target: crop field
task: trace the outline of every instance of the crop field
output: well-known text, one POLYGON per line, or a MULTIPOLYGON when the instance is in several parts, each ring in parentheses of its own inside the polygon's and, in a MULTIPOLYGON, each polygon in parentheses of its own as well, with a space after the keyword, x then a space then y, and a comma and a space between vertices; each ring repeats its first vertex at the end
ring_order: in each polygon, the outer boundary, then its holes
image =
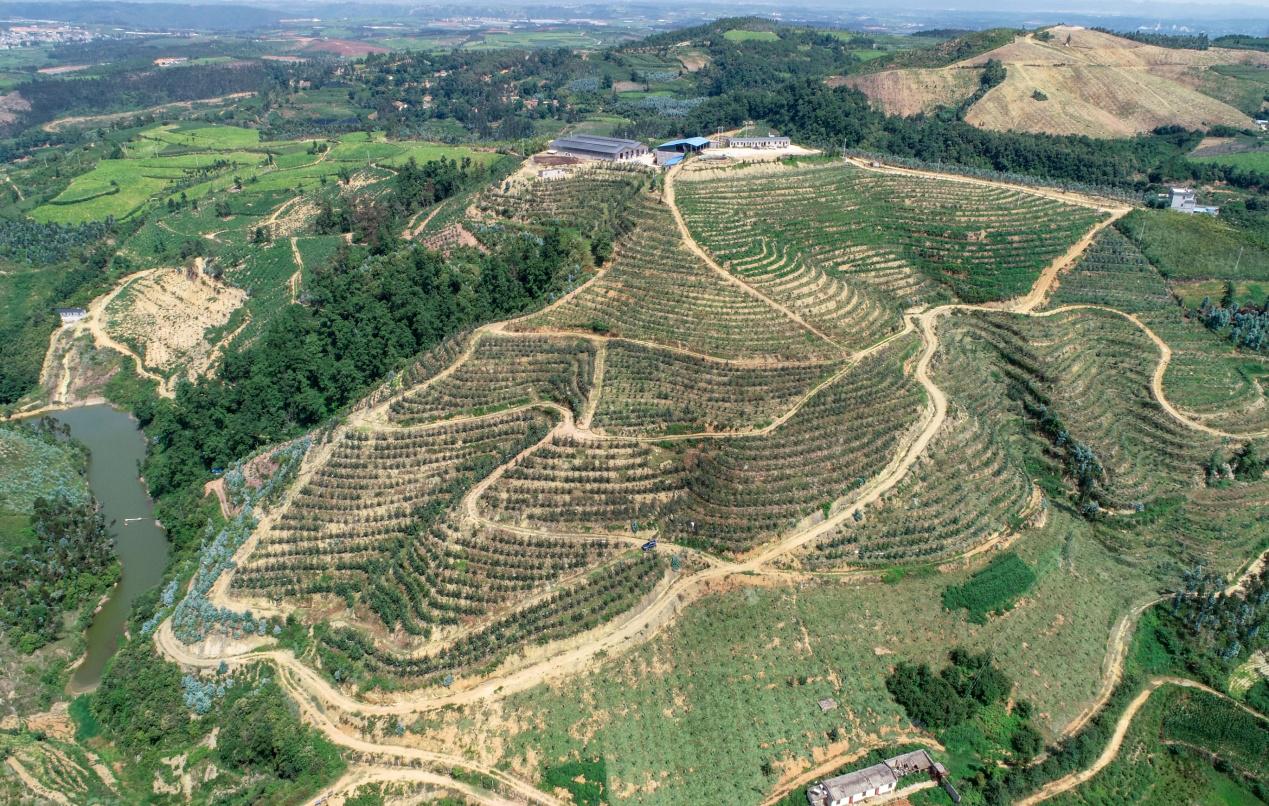
POLYGON ((904 432, 918 417, 921 401, 917 388, 901 370, 905 345, 899 345, 861 362, 806 403, 791 418, 769 434, 706 442, 688 448, 683 461, 691 466, 686 481, 687 490, 664 517, 666 534, 679 542, 721 552, 742 552, 765 540, 787 532, 808 517, 820 516, 840 499, 881 469, 895 450, 904 432))
POLYGON ((1169 279, 1227 279, 1237 281, 1269 281, 1269 251, 1228 224, 1212 217, 1153 210, 1136 210, 1118 224, 1150 261, 1169 279))
MULTIPOLYGON (((1269 374, 1269 362, 1252 353, 1237 351, 1228 340, 1186 317, 1172 294, 1180 295, 1184 308, 1198 308, 1204 295, 1218 301, 1226 292, 1224 280, 1194 280, 1168 284, 1132 241, 1112 227, 1102 232, 1074 269, 1062 275, 1048 305, 1053 308, 1074 304, 1106 305, 1137 316, 1172 348, 1172 356, 1163 381, 1170 401, 1195 419, 1214 427, 1237 430, 1259 430, 1269 425, 1262 382, 1269 374)), ((1263 287, 1255 281, 1235 284, 1235 299, 1258 305, 1263 299, 1263 287)))
POLYGON ((482 194, 476 201, 477 208, 491 215, 539 224, 561 223, 594 231, 602 226, 621 233, 630 218, 630 211, 642 191, 650 185, 652 176, 647 170, 615 166, 588 166, 571 169, 566 177, 548 181, 517 182, 508 180, 502 187, 482 194))
POLYGON ((1269 413, 1266 409, 1266 383, 1269 379, 1269 361, 1263 356, 1235 349, 1228 339, 1207 329, 1198 321, 1185 319, 1177 309, 1148 316, 1145 321, 1174 351, 1164 378, 1164 386, 1172 403, 1206 424, 1235 431, 1261 430, 1269 426, 1269 413))
POLYGON ((815 382, 828 378, 837 365, 808 363, 776 367, 740 366, 725 361, 614 339, 606 347, 604 389, 592 425, 603 432, 630 435, 732 430, 763 427, 790 408, 815 382))
POLYGON ((514 325, 518 331, 542 328, 592 332, 649 342, 719 358, 759 360, 821 359, 832 354, 833 347, 774 309, 723 279, 684 247, 669 211, 654 199, 642 197, 636 210, 638 225, 618 246, 611 267, 567 301, 514 325))
POLYGON ((992 425, 960 409, 950 417, 917 467, 883 500, 867 510, 861 521, 850 520, 810 547, 800 557, 802 565, 817 569, 936 561, 978 546, 1016 526, 1031 497, 1031 485, 1019 461, 1009 456, 998 441, 992 439, 992 425))
POLYGON ((1176 306, 1161 275, 1129 239, 1112 227, 1102 231, 1074 268, 1061 276, 1056 291, 1050 296, 1049 305, 1054 308, 1075 304, 1106 305, 1128 313, 1153 313, 1175 310, 1176 306))
POLYGON ((565 435, 553 438, 500 477, 480 501, 483 513, 499 522, 569 532, 636 533, 637 528, 651 526, 667 500, 682 493, 685 472, 670 452, 643 443, 591 442, 565 435))
POLYGON ((31 213, 37 220, 64 223, 132 217, 154 199, 197 199, 232 188, 238 179, 244 187, 230 196, 236 215, 268 213, 267 209, 251 209, 255 197, 280 192, 293 195, 339 179, 341 171, 362 169, 378 180, 391 175, 389 170, 369 167, 401 165, 412 158, 419 162, 442 158, 492 163, 502 157, 491 151, 413 141, 387 141, 381 133, 354 132, 334 141, 322 141, 330 147, 322 153, 310 150, 315 141, 262 142, 258 130, 224 125, 193 123, 155 125, 141 130, 120 145, 124 158, 100 160, 91 170, 74 178, 66 189, 31 213))
POLYGON ((1269 150, 1256 150, 1239 152, 1221 155, 1189 157, 1196 162, 1231 165, 1245 170, 1263 172, 1269 171, 1269 150))
POLYGON ((1005 299, 1026 293, 1042 269, 1097 222, 1095 212, 1019 191, 903 175, 882 174, 839 164, 825 164, 807 168, 703 171, 685 176, 682 190, 685 215, 701 242, 724 264, 830 331, 872 336, 896 325, 896 308, 946 298, 949 291, 967 302, 1005 299), (879 290, 889 305, 864 290, 879 290))
MULTIPOLYGON (((822 763, 929 738, 887 691, 885 678, 899 661, 945 665, 952 646, 991 653, 1046 740, 1054 740, 1104 690, 1108 647, 1126 616, 1196 563, 1227 574, 1261 543, 1269 502, 1263 484, 1211 482, 1212 456, 1228 459, 1241 443, 1189 427, 1151 389, 1161 351, 1136 322, 1146 323, 1175 350, 1165 381, 1172 404, 1210 423, 1256 422, 1257 366, 1184 317, 1163 274, 1132 232, 1107 227, 1056 281, 1039 313, 1032 285, 1106 214, 1007 186, 926 178, 819 161, 674 173, 571 165, 565 178, 546 180, 531 166, 410 220, 406 235, 431 245, 489 248, 504 233, 547 236, 561 223, 588 251, 560 271, 561 293, 539 311, 502 322, 478 322, 417 359, 340 418, 311 433, 294 483, 268 510, 208 602, 279 619, 275 641, 315 674, 293 681, 320 701, 318 685, 404 707, 383 720, 331 699, 345 731, 463 757, 589 803, 761 802, 822 763), (999 310, 949 304, 999 300, 999 310)), ((326 263, 341 241, 306 229, 321 196, 290 197, 273 175, 309 182, 334 166, 357 166, 359 183, 381 181, 394 144, 375 137, 279 153, 212 214, 183 207, 133 238, 133 251, 157 258, 192 238, 217 243, 226 279, 250 295, 217 332, 233 328, 290 299, 287 280, 326 263)), ((960 776, 994 721, 1018 722, 1003 705, 940 751, 960 776)))
POLYGON ((476 414, 541 400, 551 401, 571 409, 576 416, 580 415, 590 391, 595 348, 587 339, 538 337, 516 338, 489 336, 481 339, 474 354, 451 374, 419 391, 407 393, 392 403, 389 416, 397 423, 411 424, 467 414, 476 414))
MULTIPOLYGON (((1101 505, 1130 511, 1191 488, 1200 477, 1202 464, 1217 444, 1212 438, 1189 430, 1167 416, 1152 397, 1149 383, 1158 352, 1144 334, 1122 318, 1103 311, 1081 310, 1039 318, 1022 318, 988 314, 956 315, 943 325, 945 353, 939 373, 953 399, 972 411, 1011 411, 1037 419, 1048 411, 1069 435, 1090 447, 1103 472, 1096 484, 1101 505)), ((1049 450, 1055 462, 1063 462, 1057 445, 1049 450)))
POLYGON ((1059 730, 1097 689, 1107 636, 1118 613, 1151 591, 1146 572, 1121 562, 1092 536, 1090 527, 1059 513, 1046 527, 1032 534, 1018 552, 1039 578, 1015 608, 979 626, 936 605, 943 589, 971 576, 961 571, 906 579, 898 585, 854 584, 827 579, 791 585, 723 584, 681 617, 672 630, 576 679, 540 687, 510 698, 487 733, 473 729, 463 740, 473 752, 496 736, 504 738, 511 763, 519 769, 526 753, 544 767, 595 754, 605 758, 613 802, 655 805, 699 801, 759 802, 779 778, 841 753, 917 735, 881 683, 897 659, 944 663, 949 645, 989 651, 1017 684, 1016 697, 1031 700, 1046 732, 1059 730), (823 714, 815 703, 826 696, 837 699, 838 709, 823 714), (775 772, 766 776, 763 762, 771 762, 775 772), (1060 663, 1061 676, 1050 673, 1060 663))

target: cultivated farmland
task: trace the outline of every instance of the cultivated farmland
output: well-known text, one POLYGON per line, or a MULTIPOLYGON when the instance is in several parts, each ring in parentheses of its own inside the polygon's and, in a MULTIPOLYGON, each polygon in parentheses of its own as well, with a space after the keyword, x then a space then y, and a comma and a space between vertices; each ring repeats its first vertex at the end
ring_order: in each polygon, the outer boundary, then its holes
MULTIPOLYGON (((944 664, 950 645, 992 652, 1047 739, 1056 739, 1115 682, 1108 662, 1138 609, 1180 568, 1197 561, 1227 572, 1262 539, 1255 526, 1269 510, 1262 483, 1214 484, 1206 469, 1235 450, 1235 439, 1176 408, 1158 388, 1162 350, 1151 327, 1186 326, 1161 274, 1130 238, 1108 225, 1127 210, 1054 191, 821 160, 755 167, 678 169, 660 178, 639 168, 571 168, 565 178, 542 179, 525 170, 410 221, 406 234, 422 241, 459 227, 474 238, 593 238, 589 258, 565 267, 561 294, 542 310, 449 337, 345 414, 287 450, 303 455, 290 488, 244 520, 240 550, 211 556, 226 571, 201 604, 211 625, 249 607, 255 635, 227 631, 235 646, 260 647, 284 669, 289 691, 329 715, 335 736, 373 737, 384 754, 435 753, 546 788, 603 793, 610 803, 753 802, 794 791, 817 768, 835 768, 869 749, 931 738, 894 700, 883 682, 898 660, 944 664)), ((271 288, 295 259, 340 246, 311 235, 258 244, 233 271, 271 288)), ((224 634, 187 649, 194 638, 159 630, 162 649, 195 665, 219 662, 224 634)), ((971 776, 979 735, 964 731, 945 751, 954 776, 971 776)), ((339 153, 375 160, 373 140, 339 153)), ((241 467, 225 483, 244 496, 241 467)), ((199 228, 191 213, 168 226, 199 228)))

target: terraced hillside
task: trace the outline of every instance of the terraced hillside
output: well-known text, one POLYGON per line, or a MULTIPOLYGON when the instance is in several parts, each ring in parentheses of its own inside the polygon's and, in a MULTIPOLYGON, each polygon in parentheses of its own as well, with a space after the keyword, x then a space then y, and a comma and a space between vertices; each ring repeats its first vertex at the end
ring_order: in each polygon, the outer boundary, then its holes
POLYGON ((175 623, 155 631, 161 650, 189 666, 276 662, 287 689, 334 740, 374 758, 492 774, 520 800, 557 804, 556 781, 587 787, 610 760, 609 802, 672 804, 707 789, 703 769, 737 773, 735 801, 777 799, 867 750, 931 736, 908 719, 883 682, 899 658, 942 663, 951 644, 995 653, 1054 740, 1117 681, 1109 657, 1134 613, 1176 568, 1200 561, 1231 573, 1258 544, 1269 503, 1264 482, 1225 484, 1209 471, 1246 444, 1249 419, 1224 409, 1231 436, 1169 403, 1164 350, 1154 332, 1180 315, 1161 276, 1110 223, 1125 210, 1052 191, 829 162, 667 173, 589 170, 558 181, 521 175, 442 214, 472 229, 548 224, 561 215, 609 216, 600 231, 617 234, 613 252, 543 310, 454 335, 286 456, 304 454, 293 484, 273 502, 256 506, 244 467, 229 471, 242 543, 209 542, 193 593, 171 611, 201 619, 197 635, 175 623), (969 618, 945 604, 947 590, 996 585, 979 577, 1002 559, 1021 571, 1003 605, 969 618), (668 746, 681 757, 653 787, 648 771, 668 746), (1060 680, 1044 672, 1061 659, 1072 671, 1060 680), (842 710, 815 708, 827 696, 842 710), (700 731, 727 740, 692 741, 700 731))
MULTIPOLYGON (((341 613, 335 626, 318 628, 311 651, 342 679, 397 678, 424 685, 486 672, 530 645, 595 629, 696 569, 719 567, 762 551, 799 549, 798 563, 815 568, 948 557, 971 551, 1034 514, 1035 495, 1014 451, 996 441, 985 401, 968 401, 946 422, 915 374, 919 338, 901 316, 906 304, 964 296, 1018 296, 1098 220, 1100 212, 1020 190, 827 165, 696 174, 678 186, 684 214, 680 219, 673 185, 658 197, 647 174, 629 170, 578 170, 562 181, 518 176, 479 196, 473 214, 543 224, 562 216, 609 217, 604 231, 622 233, 613 258, 592 278, 541 312, 446 341, 312 448, 293 491, 263 523, 227 594, 264 612, 341 613), (671 549, 673 564, 637 548, 650 536, 671 549), (972 472, 950 476, 944 468, 972 454, 972 472), (850 504, 892 488, 890 494, 865 511, 850 504), (887 515, 898 501, 912 502, 897 519, 887 515)), ((1023 323, 1137 349, 1133 334, 1096 315, 1023 323)), ((1006 349, 1031 346, 1009 318, 965 317, 1006 349)), ((1146 495, 1134 462, 1107 450, 1120 498, 1146 495)), ((1089 363, 1071 358, 1053 368, 1098 383, 1089 363)), ((1184 453, 1169 441, 1161 452, 1184 453)))
POLYGON ((1160 500, 1199 486, 1204 461, 1218 445, 1210 436, 1197 433, 1171 418, 1151 395, 1151 377, 1158 357, 1154 346, 1142 331, 1120 315, 1099 309, 1059 309, 1052 316, 1021 318, 998 314, 973 313, 953 316, 943 327, 942 383, 956 401, 973 411, 1010 412, 1025 419, 1038 437, 1046 441, 1046 451, 1060 469, 1079 465, 1078 473, 1087 473, 1083 501, 1118 510, 1139 511, 1160 500))
POLYGON ((832 161, 808 167, 693 172, 684 176, 680 189, 684 214, 695 236, 723 265, 803 315, 809 321, 853 345, 869 344, 898 325, 903 307, 955 298, 970 302, 1005 299, 1026 293, 1042 270, 1101 217, 1097 211, 1009 188, 871 171, 832 161))

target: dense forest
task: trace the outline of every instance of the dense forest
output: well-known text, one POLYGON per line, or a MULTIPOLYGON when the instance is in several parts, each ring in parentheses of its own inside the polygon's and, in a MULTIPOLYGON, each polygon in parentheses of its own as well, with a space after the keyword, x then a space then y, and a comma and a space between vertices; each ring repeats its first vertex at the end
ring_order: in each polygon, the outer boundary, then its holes
POLYGON ((104 520, 94 501, 76 502, 64 496, 36 499, 31 519, 34 540, 0 562, 0 626, 6 633, 9 643, 24 653, 29 653, 63 635, 65 614, 95 603, 118 579, 119 567, 115 559, 113 541, 107 532, 104 520))
POLYGON ((211 468, 223 467, 261 445, 280 440, 326 420, 414 356, 460 329, 525 310, 555 288, 566 265, 582 261, 587 247, 556 228, 539 237, 508 237, 493 253, 451 261, 423 247, 409 246, 356 264, 346 249, 307 283, 308 305, 287 307, 258 340, 245 348, 228 351, 215 377, 179 387, 175 400, 148 404, 139 412, 155 443, 145 474, 151 490, 159 496, 203 479, 211 468))
POLYGON ((40 78, 18 86, 18 91, 30 104, 30 110, 8 127, 11 131, 46 122, 63 115, 82 112, 95 113, 136 110, 169 102, 211 98, 239 92, 258 92, 270 87, 280 78, 285 82, 283 69, 266 66, 262 63, 247 64, 201 65, 111 73, 72 80, 40 78))

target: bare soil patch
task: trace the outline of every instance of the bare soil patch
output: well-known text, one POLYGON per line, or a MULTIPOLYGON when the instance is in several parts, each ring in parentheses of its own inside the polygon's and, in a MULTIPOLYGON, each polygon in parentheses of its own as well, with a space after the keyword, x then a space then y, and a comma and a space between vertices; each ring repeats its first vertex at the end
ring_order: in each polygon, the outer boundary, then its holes
POLYGON ((1196 130, 1222 124, 1248 129, 1254 123, 1240 110, 1200 91, 1230 81, 1209 68, 1224 64, 1253 64, 1269 66, 1269 54, 1214 48, 1204 51, 1161 48, 1074 26, 1053 27, 1051 40, 1043 42, 1029 34, 999 48, 941 69, 883 71, 878 74, 829 80, 858 88, 889 112, 908 116, 942 104, 956 104, 968 97, 977 85, 980 68, 991 58, 1004 63, 1007 77, 970 108, 965 120, 980 128, 1101 137, 1124 137, 1165 125, 1179 125, 1196 130))
POLYGON ((106 309, 106 326, 113 336, 121 341, 140 346, 145 364, 165 372, 182 370, 192 378, 208 369, 214 346, 206 337, 207 330, 225 325, 233 312, 246 301, 246 293, 240 289, 215 282, 198 273, 175 268, 139 279, 130 287, 129 292, 116 297, 106 309))

